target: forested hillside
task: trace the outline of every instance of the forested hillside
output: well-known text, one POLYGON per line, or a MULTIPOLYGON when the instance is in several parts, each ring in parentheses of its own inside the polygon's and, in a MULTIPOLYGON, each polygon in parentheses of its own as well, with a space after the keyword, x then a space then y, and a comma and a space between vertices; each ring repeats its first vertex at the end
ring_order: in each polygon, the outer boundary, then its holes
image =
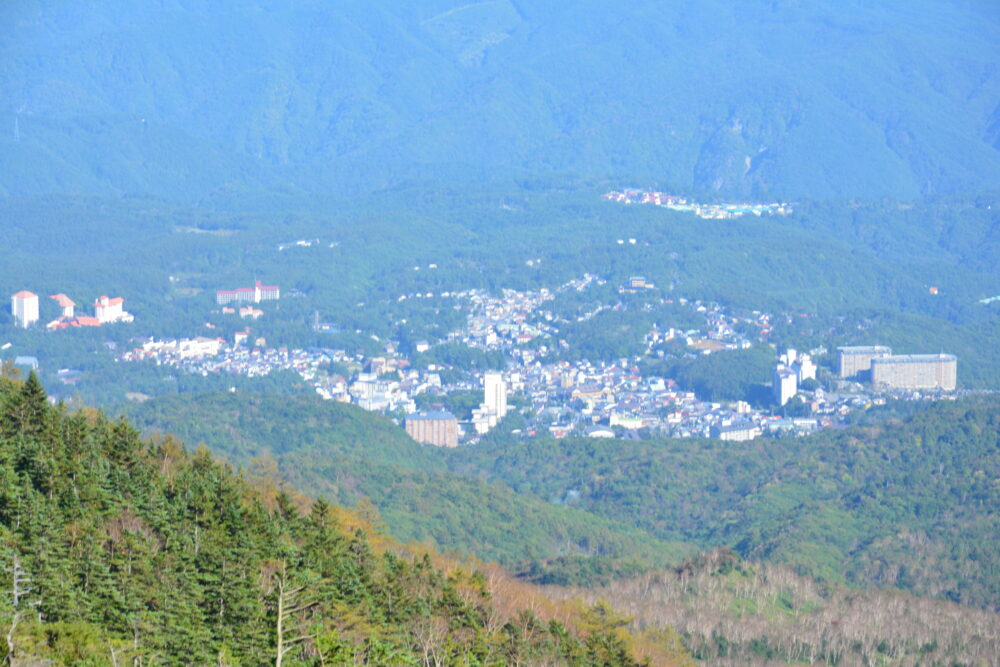
POLYGON ((991 2, 794 2, 763 0, 742 3, 633 0, 613 4, 564 0, 537 7, 517 0, 465 3, 453 0, 282 3, 178 0, 155 4, 118 0, 80 5, 34 0, 0 6, 2 69, 0 73, 0 193, 11 195, 50 193, 163 196, 186 201, 253 199, 259 191, 295 195, 380 189, 409 181, 457 183, 558 174, 637 181, 690 191, 761 197, 891 196, 901 198, 993 188, 1000 165, 998 145, 1000 14, 991 2))
POLYGON ((569 581, 591 581, 677 563, 696 552, 691 546, 658 539, 633 527, 569 507, 551 504, 542 498, 517 493, 504 484, 450 473, 443 453, 437 448, 416 443, 388 419, 352 406, 324 401, 314 396, 290 397, 230 394, 164 397, 127 411, 140 428, 175 434, 183 440, 208 444, 215 453, 255 474, 335 503, 353 505, 365 500, 374 504, 391 534, 400 539, 430 542, 438 548, 472 554, 516 568, 557 556, 573 562, 576 571, 569 581))
POLYGON ((244 463, 267 449, 277 464, 275 473, 306 490, 348 503, 367 496, 384 516, 390 528, 409 539, 433 539, 440 547, 464 550, 509 563, 530 562, 525 574, 539 581, 558 583, 592 581, 655 563, 657 553, 675 563, 688 550, 664 545, 729 546, 756 560, 787 565, 825 581, 867 587, 892 587, 981 607, 999 608, 1000 563, 992 544, 1000 526, 1000 498, 994 480, 1000 476, 1000 404, 993 398, 940 403, 902 411, 876 411, 857 426, 801 438, 766 438, 744 443, 697 439, 632 442, 585 439, 551 440, 494 439, 484 444, 447 451, 417 445, 381 419, 311 400, 293 401, 238 395, 159 399, 132 411, 139 424, 208 443, 217 451, 244 463), (468 521, 470 507, 489 521, 468 521))
POLYGON ((190 455, 176 440, 143 441, 129 424, 87 410, 71 415, 60 407, 50 407, 36 375, 22 384, 0 377, 0 585, 0 617, 6 638, 0 651, 4 660, 19 664, 128 664, 308 665, 358 663, 381 665, 462 663, 639 664, 630 647, 635 644, 656 663, 680 664, 687 658, 675 635, 636 638, 604 620, 604 605, 591 609, 552 603, 494 569, 483 572, 462 568, 425 551, 408 549, 384 537, 362 519, 321 501, 304 506, 300 498, 236 475, 202 449, 190 455))
POLYGON ((889 586, 993 609, 1000 609, 1000 556, 994 546, 1000 523, 1000 402, 994 398, 932 404, 900 419, 888 414, 873 417, 867 424, 800 438, 762 439, 741 443, 706 440, 675 440, 640 442, 601 442, 589 439, 539 441, 460 448, 449 461, 454 470, 504 482, 516 491, 559 500, 598 515, 639 527, 660 538, 694 542, 702 546, 729 545, 747 557, 786 565, 823 580, 869 586, 889 586))

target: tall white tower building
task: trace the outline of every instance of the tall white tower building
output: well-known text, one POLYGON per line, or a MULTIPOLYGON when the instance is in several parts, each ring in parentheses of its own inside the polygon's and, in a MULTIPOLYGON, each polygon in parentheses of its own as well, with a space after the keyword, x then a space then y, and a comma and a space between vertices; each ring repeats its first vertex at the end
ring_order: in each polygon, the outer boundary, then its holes
POLYGON ((497 371, 487 371, 484 376, 484 406, 489 410, 495 413, 498 419, 504 417, 507 411, 507 388, 501 372, 497 371))
POLYGON ((797 392, 797 375, 794 371, 780 364, 774 371, 772 382, 772 388, 774 400, 777 404, 784 406, 797 392))
POLYGON ((19 327, 26 328, 39 320, 39 303, 37 295, 26 290, 22 290, 12 296, 11 312, 16 322, 19 327))

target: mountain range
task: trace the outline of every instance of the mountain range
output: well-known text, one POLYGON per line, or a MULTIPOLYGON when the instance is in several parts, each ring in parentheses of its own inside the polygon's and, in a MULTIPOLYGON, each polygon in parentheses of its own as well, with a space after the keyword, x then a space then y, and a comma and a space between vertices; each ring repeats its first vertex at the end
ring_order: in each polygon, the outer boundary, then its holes
POLYGON ((0 7, 2 70, 0 74, 0 193, 14 196, 50 193, 164 197, 193 203, 219 195, 242 197, 261 189, 295 195, 347 194, 416 182, 460 182, 566 176, 620 180, 692 192, 757 198, 918 196, 994 189, 1000 158, 1000 10, 994 3, 889 0, 881 3, 756 0, 744 3, 560 0, 542 5, 513 0, 465 3, 454 0, 338 2, 198 1, 53 3, 32 0, 0 7))

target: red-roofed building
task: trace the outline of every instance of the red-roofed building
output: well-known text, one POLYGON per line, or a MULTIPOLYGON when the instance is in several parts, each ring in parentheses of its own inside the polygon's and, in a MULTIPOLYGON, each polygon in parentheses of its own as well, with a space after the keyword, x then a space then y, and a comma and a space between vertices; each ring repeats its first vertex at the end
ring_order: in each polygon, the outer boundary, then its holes
POLYGON ((124 299, 120 297, 110 298, 106 296, 102 296, 94 303, 95 313, 95 318, 100 324, 118 322, 120 321, 129 322, 133 321, 133 316, 123 310, 124 299))
POLYGON ((62 317, 65 318, 70 319, 74 317, 74 309, 76 304, 66 295, 60 292, 59 294, 51 295, 50 298, 56 301, 62 310, 62 317))
POLYGON ((86 316, 77 316, 71 323, 72 326, 95 326, 93 327, 101 326, 101 321, 94 317, 86 316))
POLYGON ((268 300, 278 300, 280 297, 280 290, 278 286, 271 286, 263 285, 260 281, 256 281, 254 287, 237 288, 232 290, 216 290, 216 304, 223 305, 234 302, 243 303, 257 303, 268 300))
POLYGON ((278 300, 280 297, 280 291, 278 286, 270 286, 262 285, 261 281, 256 281, 254 289, 255 295, 255 302, 259 303, 260 301, 271 300, 278 300))

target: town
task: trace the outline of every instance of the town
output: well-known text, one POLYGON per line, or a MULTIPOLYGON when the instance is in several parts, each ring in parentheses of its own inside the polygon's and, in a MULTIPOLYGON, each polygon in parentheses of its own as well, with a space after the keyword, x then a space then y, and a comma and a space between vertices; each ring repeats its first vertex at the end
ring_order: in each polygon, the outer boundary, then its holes
MULTIPOLYGON (((503 354, 505 367, 454 374, 446 364, 430 363, 418 369, 396 341, 380 341, 381 352, 373 357, 352 349, 271 347, 247 327, 228 340, 210 337, 175 339, 136 338, 132 348, 119 353, 120 360, 172 366, 190 374, 258 377, 282 370, 295 373, 324 399, 347 403, 393 416, 417 440, 442 447, 474 442, 503 424, 512 437, 581 436, 598 438, 711 437, 734 441, 749 440, 764 435, 801 435, 842 423, 851 413, 892 399, 921 400, 952 397, 956 384, 957 359, 951 355, 895 355, 885 346, 838 348, 838 368, 826 373, 825 389, 817 380, 818 367, 812 358, 829 353, 822 347, 805 352, 783 350, 770 378, 760 377, 773 398, 767 406, 743 401, 707 401, 680 387, 674 379, 642 372, 643 361, 664 357, 664 344, 672 344, 690 358, 769 345, 775 315, 758 311, 735 313, 717 304, 678 297, 658 299, 661 303, 675 305, 702 319, 702 327, 684 329, 654 326, 642 336, 646 354, 609 361, 577 360, 559 330, 571 322, 550 308, 561 295, 607 284, 597 276, 589 273, 558 286, 531 291, 503 290, 497 295, 481 290, 399 295, 397 301, 415 298, 442 300, 465 313, 465 324, 439 341, 416 340, 411 353, 419 355, 445 343, 503 354), (447 410, 450 395, 478 393, 483 397, 478 407, 456 414, 447 410), (795 397, 797 413, 785 409, 795 397), (520 416, 514 423, 506 420, 512 412, 520 416), (550 358, 553 351, 562 352, 560 359, 550 358)), ((217 303, 254 302, 278 297, 278 288, 257 283, 255 287, 216 292, 217 303)), ((573 318, 578 322, 624 307, 622 302, 595 305, 573 318)), ((636 275, 617 288, 620 295, 653 290, 653 286, 636 275)))
POLYGON ((724 219, 737 218, 747 214, 758 216, 765 215, 788 215, 794 212, 790 204, 777 202, 764 204, 740 203, 729 203, 713 204, 699 203, 684 197, 675 196, 655 191, 648 191, 632 188, 619 191, 612 191, 602 195, 604 199, 625 204, 649 204, 683 212, 692 213, 704 219, 724 219))

